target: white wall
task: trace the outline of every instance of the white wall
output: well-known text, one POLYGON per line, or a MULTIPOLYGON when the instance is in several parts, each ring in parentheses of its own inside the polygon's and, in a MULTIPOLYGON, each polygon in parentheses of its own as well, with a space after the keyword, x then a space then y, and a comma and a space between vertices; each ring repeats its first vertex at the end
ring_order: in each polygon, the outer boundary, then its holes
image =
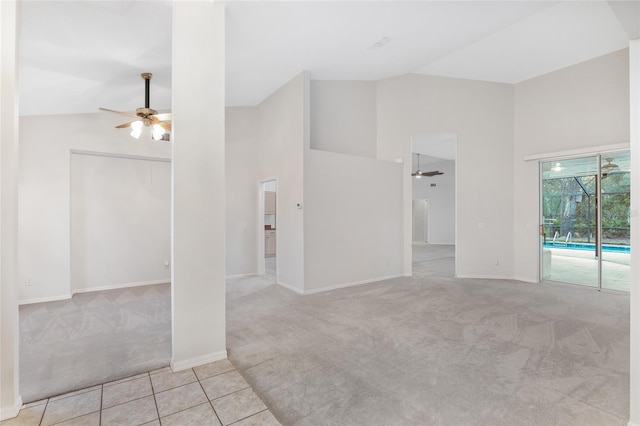
POLYGON ((225 144, 225 7, 219 2, 174 2, 172 28, 172 111, 173 117, 172 170, 172 349, 171 367, 174 371, 186 369, 226 357, 225 274, 225 144))
POLYGON ((257 114, 258 110, 254 107, 231 107, 226 109, 226 167, 226 248, 225 252, 227 276, 255 274, 258 272, 257 265, 257 229, 256 216, 258 212, 257 179, 256 171, 258 142, 257 114))
POLYGON ((0 421, 18 415, 22 402, 19 392, 19 333, 18 300, 16 277, 17 235, 17 224, 18 220, 17 207, 18 178, 17 173, 19 145, 18 140, 18 74, 17 51, 19 8, 19 1, 1 1, 0 6, 0 172, 0 421))
POLYGON ((170 196, 171 166, 168 161, 157 161, 79 154, 71 154, 71 284, 72 292, 95 290, 166 282, 170 282, 170 196))
MULTIPOLYGON (((631 245, 634 252, 640 249, 640 39, 631 40, 629 49, 630 89, 630 142, 632 163, 631 178, 632 203, 631 210, 631 245)), ((631 263, 630 310, 630 426, 640 425, 640 262, 635 261, 631 263)))
POLYGON ((515 86, 515 111, 514 176, 515 188, 514 199, 515 215, 518 219, 513 235, 515 243, 515 278, 527 281, 538 281, 539 238, 538 234, 539 218, 538 161, 524 161, 525 156, 531 156, 574 151, 597 153, 604 147, 626 145, 629 140, 629 73, 628 50, 625 49, 520 83, 515 86))
POLYGON ((299 203, 304 205, 303 194, 303 148, 307 142, 305 136, 308 131, 308 117, 305 116, 308 109, 308 77, 302 72, 258 105, 258 125, 260 140, 258 149, 257 174, 255 193, 257 198, 259 189, 258 182, 277 178, 278 191, 277 198, 278 227, 277 232, 277 282, 302 293, 304 286, 304 272, 303 268, 304 258, 303 211, 295 206, 299 203))
POLYGON ((321 150, 376 158, 376 83, 369 81, 314 81, 310 83, 311 97, 310 101, 311 109, 311 148, 321 150))
POLYGON ((423 243, 428 242, 428 217, 427 219, 428 208, 426 199, 413 199, 412 208, 412 241, 415 243, 423 243))
POLYGON ((412 199, 428 199, 428 242, 431 244, 455 244, 455 161, 444 160, 438 162, 430 163, 421 167, 423 171, 438 170, 445 174, 432 177, 425 177, 418 179, 412 178, 412 199), (431 187, 432 182, 436 184, 436 187, 431 187))
POLYGON ((304 184, 305 198, 304 220, 305 254, 305 281, 304 292, 307 293, 403 275, 402 248, 402 165, 392 162, 315 150, 308 150, 305 154, 305 180, 304 184))
POLYGON ((71 178, 70 165, 71 151, 85 151, 166 159, 170 158, 170 143, 143 139, 136 140, 130 137, 127 130, 113 128, 122 122, 122 118, 114 114, 96 113, 52 116, 26 116, 20 118, 20 142, 21 152, 19 172, 19 212, 20 216, 18 238, 19 263, 18 272, 19 296, 22 303, 71 297, 71 268, 71 227, 70 196, 71 178))
POLYGON ((457 133, 457 191, 456 198, 457 210, 456 275, 464 277, 500 277, 511 278, 513 274, 513 226, 514 222, 513 209, 513 85, 410 74, 377 82, 378 158, 391 160, 397 157, 404 158, 403 189, 404 211, 404 272, 411 275, 411 202, 412 198, 411 167, 411 136, 416 134, 439 133, 457 133))

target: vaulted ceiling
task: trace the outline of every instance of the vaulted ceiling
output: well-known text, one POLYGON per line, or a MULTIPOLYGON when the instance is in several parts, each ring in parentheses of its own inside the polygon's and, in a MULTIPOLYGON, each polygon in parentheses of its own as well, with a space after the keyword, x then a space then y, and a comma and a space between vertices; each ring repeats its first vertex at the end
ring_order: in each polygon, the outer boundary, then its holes
MULTIPOLYGON (((227 70, 227 106, 256 105, 299 72, 307 69, 314 79, 358 80, 377 80, 408 73, 419 73, 509 83, 515 83, 627 47, 640 19, 637 0, 616 2, 587 1, 227 1, 227 70)), ((20 110, 22 115, 59 114, 97 112, 98 107, 132 111, 143 104, 144 85, 140 72, 152 72, 151 106, 160 110, 171 108, 171 1, 57 1, 23 1, 20 55, 20 110)))

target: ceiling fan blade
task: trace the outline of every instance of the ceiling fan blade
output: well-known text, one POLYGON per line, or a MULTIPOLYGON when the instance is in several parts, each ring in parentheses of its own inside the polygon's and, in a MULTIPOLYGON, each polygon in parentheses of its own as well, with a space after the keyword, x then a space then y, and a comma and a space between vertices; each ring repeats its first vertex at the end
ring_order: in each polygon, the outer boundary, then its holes
POLYGON ((432 177, 432 176, 441 175, 443 174, 443 172, 437 171, 429 171, 431 172, 427 172, 421 173, 425 176, 432 177))
POLYGON ((156 124, 160 126, 164 129, 168 131, 171 131, 171 124, 161 121, 155 115, 148 118, 151 120, 151 125, 156 125, 156 124))
POLYGON ((123 112, 109 109, 103 108, 98 108, 103 111, 115 113, 121 115, 138 118, 138 116, 134 113, 123 112))
MULTIPOLYGON (((134 121, 125 123, 122 124, 114 127, 117 128, 123 128, 130 127, 132 123, 136 122, 134 121)), ((140 120, 135 120, 138 121, 140 120)))
POLYGON ((152 115, 162 121, 171 121, 172 119, 172 114, 170 113, 161 113, 152 115))
POLYGON ((159 122, 155 124, 157 124, 161 126, 163 128, 168 131, 171 131, 172 127, 169 123, 164 123, 166 122, 159 121, 159 122))

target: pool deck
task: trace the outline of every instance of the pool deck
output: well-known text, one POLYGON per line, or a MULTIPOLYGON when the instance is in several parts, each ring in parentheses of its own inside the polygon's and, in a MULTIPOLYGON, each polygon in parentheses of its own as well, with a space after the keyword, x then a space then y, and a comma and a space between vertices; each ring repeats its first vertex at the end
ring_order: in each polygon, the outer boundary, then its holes
MULTIPOLYGON (((551 272, 545 271, 545 280, 563 282, 597 287, 598 279, 598 262, 593 251, 546 247, 545 250, 551 250, 551 272)), ((602 288, 623 291, 629 291, 630 281, 630 252, 603 252, 602 269, 602 288)))

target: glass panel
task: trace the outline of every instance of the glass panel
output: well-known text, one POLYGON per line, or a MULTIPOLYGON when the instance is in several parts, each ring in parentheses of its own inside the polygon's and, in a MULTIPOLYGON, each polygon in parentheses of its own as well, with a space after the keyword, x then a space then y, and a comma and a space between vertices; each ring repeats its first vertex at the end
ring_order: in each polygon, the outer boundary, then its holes
POLYGON ((554 161, 542 163, 542 211, 544 234, 542 252, 542 279, 598 287, 598 260, 596 250, 597 221, 596 214, 596 199, 595 195, 598 169, 598 157, 586 157, 577 159, 554 161))
POLYGON ((602 210, 602 288, 629 291, 630 285, 630 152, 603 154, 601 161, 602 179, 602 210))

